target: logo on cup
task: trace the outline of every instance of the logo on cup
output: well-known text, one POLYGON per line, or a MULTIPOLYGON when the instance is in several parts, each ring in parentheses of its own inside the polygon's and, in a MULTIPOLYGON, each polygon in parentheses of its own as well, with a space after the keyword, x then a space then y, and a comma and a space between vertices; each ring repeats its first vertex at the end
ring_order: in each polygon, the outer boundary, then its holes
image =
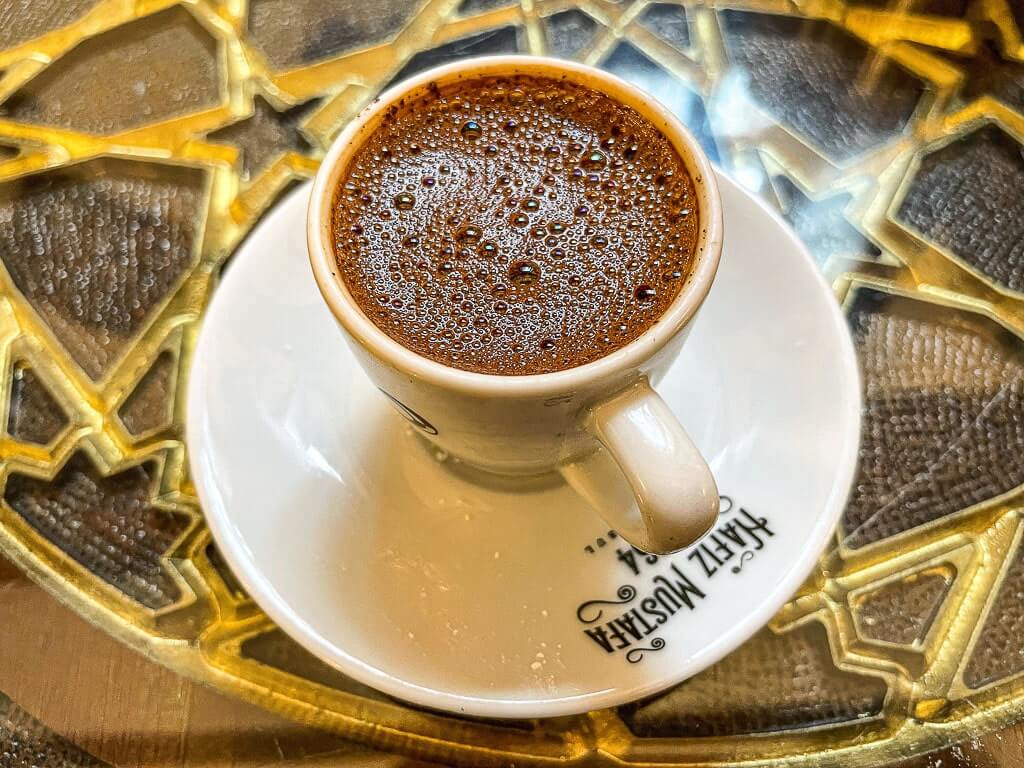
POLYGON ((432 435, 437 435, 438 431, 433 425, 417 413, 390 394, 382 389, 380 390, 393 404, 402 415, 415 426, 426 433, 432 435))

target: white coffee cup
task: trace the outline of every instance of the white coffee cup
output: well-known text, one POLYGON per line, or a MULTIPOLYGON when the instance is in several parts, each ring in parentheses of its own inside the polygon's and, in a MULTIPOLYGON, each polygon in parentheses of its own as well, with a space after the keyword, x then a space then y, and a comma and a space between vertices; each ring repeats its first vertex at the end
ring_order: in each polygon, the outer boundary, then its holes
POLYGON ((362 111, 333 142, 314 181, 307 217, 307 241, 311 265, 319 289, 343 331, 355 356, 377 388, 434 444, 470 465, 500 475, 530 475, 557 470, 628 542, 645 551, 665 554, 693 543, 714 524, 720 504, 711 470, 673 413, 653 388, 677 356, 717 271, 723 240, 722 209, 713 169, 694 137, 674 115, 648 95, 616 77, 587 66, 544 57, 498 56, 471 59, 430 70, 392 87, 362 111), (556 372, 531 375, 491 375, 452 368, 415 353, 387 335, 362 312, 337 273, 331 218, 332 202, 350 159, 381 120, 388 106, 427 86, 480 76, 515 74, 566 78, 602 92, 637 111, 659 128, 675 147, 695 184, 700 231, 694 263, 686 284, 658 321, 632 342, 595 361, 556 372))

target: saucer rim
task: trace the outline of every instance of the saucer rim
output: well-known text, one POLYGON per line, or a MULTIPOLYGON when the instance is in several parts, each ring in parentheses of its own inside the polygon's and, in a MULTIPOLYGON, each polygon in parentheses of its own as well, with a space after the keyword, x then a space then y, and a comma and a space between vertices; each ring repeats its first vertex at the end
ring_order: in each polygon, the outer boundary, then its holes
MULTIPOLYGON (((220 316, 232 310, 224 291, 215 292, 207 308, 194 351, 186 398, 186 441, 191 475, 203 516, 226 562, 255 602, 290 637, 321 660, 355 680, 398 700, 440 711, 486 718, 527 719, 567 716, 623 705, 661 692, 696 675, 715 664, 759 631, 800 588, 821 556, 841 516, 854 481, 862 427, 862 391, 858 360, 845 318, 831 288, 806 246, 778 213, 715 166, 725 214, 727 199, 735 194, 749 198, 784 233, 804 266, 832 300, 828 305, 842 358, 841 393, 846 405, 842 417, 844 440, 831 490, 813 529, 804 538, 794 565, 761 602, 757 609, 741 617, 728 633, 692 654, 673 674, 631 687, 617 687, 554 698, 508 699, 473 696, 418 685, 396 677, 352 655, 325 638, 296 613, 265 576, 223 506, 215 502, 210 484, 214 471, 202 459, 210 453, 205 448, 200 420, 205 416, 204 384, 212 369, 205 347, 211 343, 207 328, 219 325, 220 316)), ((293 197, 310 195, 313 183, 308 181, 278 203, 278 207, 287 205, 293 197)), ((268 215, 254 230, 248 242, 256 243, 264 227, 270 228, 273 217, 268 215)))

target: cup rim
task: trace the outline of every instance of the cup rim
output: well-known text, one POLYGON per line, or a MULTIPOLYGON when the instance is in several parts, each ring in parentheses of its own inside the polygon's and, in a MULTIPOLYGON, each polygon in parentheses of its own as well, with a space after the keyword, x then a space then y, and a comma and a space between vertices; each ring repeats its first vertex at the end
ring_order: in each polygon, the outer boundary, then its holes
POLYGON ((722 206, 713 167, 693 135, 674 114, 652 96, 616 76, 589 66, 550 57, 522 55, 501 55, 470 58, 427 70, 387 89, 357 115, 332 142, 315 177, 307 213, 307 251, 317 286, 336 319, 355 341, 388 366, 439 387, 481 397, 550 396, 579 389, 596 380, 629 373, 656 354, 688 324, 706 298, 719 265, 723 241, 722 206), (564 77, 599 91, 636 110, 660 129, 678 152, 694 184, 698 205, 700 233, 696 249, 696 262, 675 300, 649 328, 631 342, 596 360, 581 365, 547 373, 519 375, 488 374, 454 368, 414 352, 384 332, 360 308, 337 273, 330 215, 335 191, 352 154, 361 146, 360 136, 374 129, 387 108, 398 100, 432 83, 490 75, 532 74, 537 76, 564 77))

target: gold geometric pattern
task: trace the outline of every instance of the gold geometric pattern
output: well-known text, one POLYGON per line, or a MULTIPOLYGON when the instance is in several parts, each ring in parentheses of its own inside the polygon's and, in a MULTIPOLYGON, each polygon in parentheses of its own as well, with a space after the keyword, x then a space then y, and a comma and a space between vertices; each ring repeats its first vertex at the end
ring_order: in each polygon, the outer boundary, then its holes
POLYGON ((844 547, 858 548, 882 541, 997 497, 1024 483, 1024 342, 997 324, 979 316, 950 309, 940 318, 919 302, 863 289, 849 305, 848 317, 861 360, 865 391, 865 408, 858 475, 841 524, 844 547))
POLYGON ((25 4, 19 0, 3 0, 0 4, 0 46, 7 49, 25 41, 31 40, 51 31, 65 26, 83 16, 99 0, 46 0, 29 4, 25 4))
POLYGON ((101 378, 198 259, 197 241, 205 204, 203 172, 189 168, 168 172, 152 164, 102 159, 11 181, 0 190, 0 256, 14 286, 78 364, 94 379, 101 378))
POLYGON ((1018 548, 1016 556, 1010 559, 998 593, 995 598, 964 673, 964 682, 972 688, 981 688, 992 682, 1010 678, 1024 671, 1024 614, 1021 610, 1020 593, 1024 586, 1024 552, 1018 548))
POLYGON ((156 359, 152 366, 143 376, 119 409, 118 414, 122 423, 129 433, 136 437, 168 425, 172 417, 172 410, 177 364, 174 355, 169 351, 164 351, 156 359))
POLYGON ((0 550, 66 603, 119 638, 180 672, 293 717, 423 759, 481 765, 529 765, 561 760, 678 765, 872 765, 942 746, 1024 715, 1024 548, 1020 512, 1024 498, 1024 257, 1020 190, 1024 181, 1024 11, 1011 0, 387 0, 368 6, 355 0, 33 0, 0 2, 0 550), (688 123, 713 159, 785 215, 807 242, 847 313, 865 374, 865 429, 855 490, 834 541, 811 578, 760 634, 714 667, 649 701, 557 721, 491 722, 421 711, 359 685, 312 658, 273 625, 238 585, 209 538, 188 472, 181 424, 188 369, 204 309, 232 252, 285 189, 313 175, 329 141, 381 88, 413 72, 468 55, 514 51, 561 56, 608 68, 650 91, 688 123))
POLYGON ((4 113, 19 122, 57 127, 94 134, 107 134, 169 119, 213 106, 220 102, 216 43, 189 13, 175 8, 112 30, 81 43, 27 83, 5 102, 4 113), (103 83, 103 88, 82 88, 83 81, 103 83))
POLYGON ((824 628, 814 621, 781 635, 765 629, 719 664, 653 700, 622 707, 620 713, 630 730, 640 737, 736 736, 867 720, 881 715, 887 688, 881 679, 836 669, 830 654, 824 628))
POLYGON ((24 364, 16 363, 12 371, 9 394, 7 432, 13 439, 45 445, 55 439, 67 422, 66 418, 43 384, 32 369, 24 364))
POLYGON ((918 646, 924 641, 942 607, 942 602, 948 591, 955 576, 949 569, 939 567, 927 569, 883 585, 864 593, 854 605, 854 618, 860 635, 863 639, 909 646, 918 646))

